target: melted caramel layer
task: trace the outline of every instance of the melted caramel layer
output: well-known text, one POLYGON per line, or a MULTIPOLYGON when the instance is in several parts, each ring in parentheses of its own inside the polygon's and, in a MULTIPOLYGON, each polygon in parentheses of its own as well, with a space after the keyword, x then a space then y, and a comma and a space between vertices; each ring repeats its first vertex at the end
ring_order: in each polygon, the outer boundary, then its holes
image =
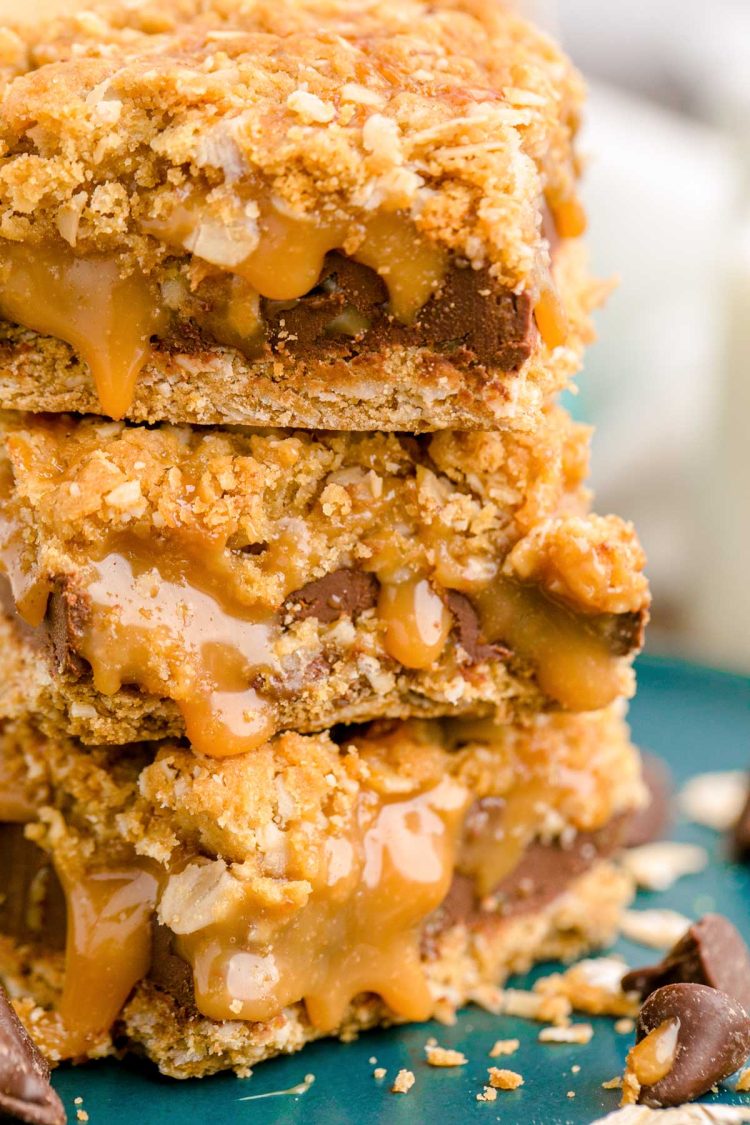
POLYGON ((479 612, 485 637, 491 642, 504 642, 519 656, 533 665, 541 689, 564 708, 573 711, 593 711, 605 707, 619 695, 621 683, 619 666, 606 642, 585 627, 585 619, 550 599, 538 587, 522 585, 499 576, 475 595, 474 601, 479 612))
POLYGON ((361 992, 376 992, 398 1014, 413 1021, 429 1018, 433 1004, 420 964, 419 924, 439 905, 447 893, 453 873, 456 840, 468 801, 466 790, 447 778, 435 787, 406 800, 385 801, 368 792, 360 798, 355 825, 347 835, 330 837, 307 903, 290 916, 290 905, 280 902, 277 912, 259 912, 251 890, 226 917, 192 934, 179 936, 178 949, 193 968, 196 1004, 202 1013, 216 1019, 268 1020, 288 1005, 303 999, 312 1024, 327 1032, 339 1025, 350 1001, 361 992))
POLYGON ((141 274, 122 276, 117 261, 103 257, 82 259, 63 247, 33 248, 4 242, 0 251, 0 315, 42 334, 56 336, 70 344, 89 365, 103 410, 112 417, 120 418, 131 404, 138 374, 150 355, 150 337, 164 330, 167 318, 157 287, 141 274))
MULTIPOLYGON (((301 217, 281 210, 269 199, 250 200, 245 204, 258 219, 249 218, 248 237, 258 243, 249 253, 234 260, 235 249, 227 243, 227 236, 216 230, 213 220, 207 220, 204 202, 198 194, 190 195, 165 218, 145 220, 144 230, 176 248, 186 250, 244 279, 262 297, 281 301, 298 299, 314 288, 320 276, 326 255, 331 251, 345 249, 352 236, 352 223, 346 219, 333 221, 320 217, 301 217)), ((362 217, 356 247, 350 255, 355 260, 374 269, 383 279, 388 290, 391 314, 400 322, 410 323, 443 279, 448 256, 443 249, 419 235, 408 217, 394 213, 362 217)))
MULTIPOLYGON (((95 687, 108 696, 117 692, 124 683, 136 683, 146 690, 175 700, 184 718, 187 736, 197 751, 218 757, 250 751, 268 739, 277 729, 273 703, 257 692, 251 683, 260 671, 276 667, 272 646, 275 624, 235 604, 228 608, 215 587, 203 590, 190 582, 190 568, 184 560, 161 558, 161 570, 134 549, 127 554, 110 554, 94 567, 95 579, 86 587, 91 609, 78 649, 91 665, 95 687)), ((223 573, 218 560, 214 575, 223 573)))
POLYGON ((57 868, 67 902, 67 928, 63 993, 57 1010, 42 1017, 36 1025, 38 1036, 48 1054, 55 1058, 73 1058, 87 1052, 108 1032, 133 987, 148 972, 151 955, 151 922, 158 892, 158 877, 145 863, 85 873, 57 868))

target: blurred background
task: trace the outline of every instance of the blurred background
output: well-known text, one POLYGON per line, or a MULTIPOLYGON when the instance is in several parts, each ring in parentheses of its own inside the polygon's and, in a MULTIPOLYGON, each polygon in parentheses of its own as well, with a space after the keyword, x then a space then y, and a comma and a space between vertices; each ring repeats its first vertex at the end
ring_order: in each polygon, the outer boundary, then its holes
POLYGON ((598 319, 599 341, 592 350, 572 410, 597 426, 592 467, 599 511, 613 510, 635 521, 648 552, 655 602, 649 650, 677 653, 723 666, 750 670, 750 0, 657 0, 639 5, 592 0, 521 0, 521 8, 557 36, 590 81, 590 103, 581 146, 589 161, 583 194, 588 208, 594 269, 603 276, 618 275, 621 284, 598 319))
MULTIPOLYGON (((589 161, 583 194, 589 212, 593 267, 602 276, 618 275, 621 284, 598 319, 599 334, 570 407, 579 418, 596 424, 592 477, 599 511, 615 511, 635 521, 647 550, 656 603, 648 644, 652 652, 673 652, 722 666, 750 670, 750 0, 514 0, 522 10, 561 40, 590 82, 590 101, 581 146, 589 161)), ((0 19, 39 19, 60 8, 86 7, 82 0, 34 0, 22 11, 15 0, 0 0, 0 19)))

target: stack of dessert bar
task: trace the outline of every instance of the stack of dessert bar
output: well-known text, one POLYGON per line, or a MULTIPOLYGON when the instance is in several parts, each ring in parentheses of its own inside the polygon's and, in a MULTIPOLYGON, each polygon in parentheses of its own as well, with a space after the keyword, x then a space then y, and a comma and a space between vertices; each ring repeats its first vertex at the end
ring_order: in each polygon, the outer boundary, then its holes
POLYGON ((573 142, 583 93, 578 75, 545 37, 489 0, 162 0, 157 4, 118 1, 24 32, 3 31, 0 116, 1 544, 8 607, 2 621, 0 784, 0 973, 28 1030, 50 1059, 96 1057, 129 1045, 177 1077, 250 1066, 318 1036, 449 1013, 536 958, 571 955, 611 939, 630 883, 610 860, 643 796, 639 762, 622 717, 649 602, 636 533, 617 517, 592 515, 585 482, 589 435, 554 399, 578 369, 601 288, 586 272, 573 142))

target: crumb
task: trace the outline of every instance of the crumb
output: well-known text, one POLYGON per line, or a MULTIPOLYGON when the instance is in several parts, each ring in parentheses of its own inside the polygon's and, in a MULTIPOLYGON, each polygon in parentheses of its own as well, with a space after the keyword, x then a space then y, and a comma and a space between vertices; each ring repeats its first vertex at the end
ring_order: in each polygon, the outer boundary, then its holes
POLYGON ((634 1073, 626 1068, 621 1084, 622 1094, 620 1105, 623 1106, 636 1104, 640 1093, 641 1085, 634 1073))
POLYGON ((439 1067, 455 1067, 465 1065, 468 1061, 466 1057, 462 1052, 455 1050, 441 1047, 435 1044, 429 1043, 425 1046, 426 1060, 430 1066, 439 1067))
POLYGON ((571 1073, 573 1074, 577 1074, 579 1073, 581 1069, 580 1065, 576 1064, 571 1067, 571 1073))
POLYGON ((74 1105, 79 1106, 83 1104, 83 1100, 82 1096, 76 1096, 74 1099, 74 1105))
POLYGON ((494 1067, 489 1067, 488 1072, 490 1079, 490 1084, 492 1088, 504 1090, 514 1090, 524 1084, 523 1076, 512 1070, 494 1067))
POLYGON ((514 1054, 518 1049, 521 1042, 517 1039, 508 1039, 506 1040, 497 1040, 489 1052, 489 1057, 494 1058, 502 1056, 508 1056, 514 1054))
POLYGON ((627 910, 623 912, 621 923, 621 933, 628 939, 646 946, 665 949, 671 948, 684 934, 691 924, 690 919, 679 913, 668 909, 651 909, 647 910, 627 910))
POLYGON ((606 1090, 619 1089, 622 1087, 622 1079, 619 1075, 601 1083, 601 1088, 606 1090))
POLYGON ((476 1095, 476 1100, 480 1102, 493 1102, 497 1100, 497 1090, 490 1086, 485 1086, 483 1092, 476 1095))
POLYGON ((727 831, 736 823, 742 811, 747 795, 747 775, 744 771, 724 771, 701 774, 693 777, 687 782, 678 795, 678 804, 684 815, 693 822, 712 828, 717 831, 727 831))
POLYGON ((560 995, 545 995, 521 989, 503 989, 488 985, 480 985, 472 991, 469 998, 481 1007, 495 1015, 505 1014, 538 1021, 562 1025, 567 1023, 572 1007, 568 997, 560 995))
POLYGON ((735 1088, 736 1092, 750 1092, 750 1068, 746 1068, 741 1071, 738 1078, 735 1088))
POLYGON ((373 1072, 373 1077, 378 1080, 382 1080, 386 1076, 387 1072, 386 1068, 382 1067, 376 1067, 373 1072))
POLYGON ((639 887, 651 890, 663 891, 669 889, 680 877, 704 871, 708 863, 708 854, 705 848, 695 845, 670 841, 660 841, 628 849, 623 855, 621 861, 626 870, 635 880, 639 887))
POLYGON ((406 1094, 414 1085, 416 1080, 413 1072, 403 1067, 398 1073, 394 1082, 391 1088, 391 1092, 401 1094, 406 1094))
POLYGON ((620 1034, 629 1034, 635 1029, 635 1021, 628 1017, 623 1017, 615 1022, 614 1027, 615 1031, 620 1034))
POLYGON ((567 1092, 567 1098, 572 1099, 576 1097, 575 1091, 572 1091, 572 1090, 567 1092))
POLYGON ((89 1116, 88 1112, 84 1110, 79 1108, 76 1112, 76 1116, 78 1121, 83 1122, 89 1122, 89 1116))
POLYGON ((376 1065, 378 1060, 375 1056, 371 1056, 368 1061, 370 1065, 374 1066, 376 1065))
POLYGON ((591 1024, 580 1023, 564 1027, 553 1027, 543 1028, 538 1035, 539 1042, 545 1043, 588 1044, 593 1036, 593 1028, 591 1024))
POLYGON ((620 1017, 636 1015, 639 1009, 638 997, 623 992, 621 985, 622 978, 627 969, 626 963, 617 957, 585 958, 562 973, 555 973, 539 979, 534 986, 534 991, 550 998, 555 996, 567 998, 573 1009, 593 1015, 606 1015, 620 1017))

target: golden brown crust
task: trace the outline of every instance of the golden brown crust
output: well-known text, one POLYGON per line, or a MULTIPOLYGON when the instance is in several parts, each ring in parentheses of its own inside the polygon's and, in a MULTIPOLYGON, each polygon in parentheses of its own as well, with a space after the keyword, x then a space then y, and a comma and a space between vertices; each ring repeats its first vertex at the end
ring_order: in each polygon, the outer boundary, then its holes
POLYGON ((490 0, 394 1, 353 6, 346 0, 276 0, 188 2, 158 4, 103 3, 91 11, 21 30, 16 59, 3 91, 0 234, 16 241, 34 240, 67 229, 61 217, 73 205, 77 215, 76 244, 81 251, 125 250, 149 266, 159 254, 158 244, 138 228, 142 217, 160 211, 188 181, 214 190, 209 207, 224 223, 232 210, 234 184, 261 180, 288 209, 320 215, 335 211, 410 210, 419 229, 475 264, 486 262, 512 287, 524 285, 546 245, 540 232, 541 202, 545 192, 554 204, 573 197, 575 169, 571 145, 581 103, 581 81, 550 40, 490 0))

